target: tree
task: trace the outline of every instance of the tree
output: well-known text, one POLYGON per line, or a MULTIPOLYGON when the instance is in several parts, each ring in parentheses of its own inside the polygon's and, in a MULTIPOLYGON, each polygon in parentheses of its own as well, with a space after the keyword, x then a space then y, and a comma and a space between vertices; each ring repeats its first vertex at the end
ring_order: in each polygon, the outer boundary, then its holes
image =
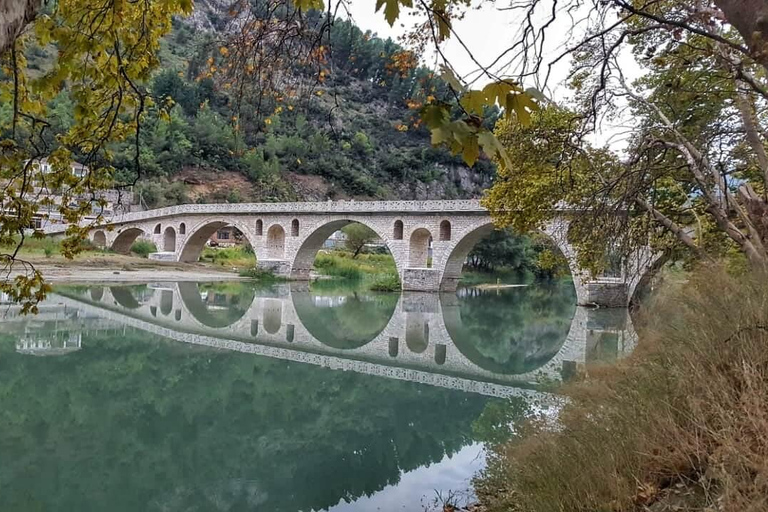
MULTIPOLYGON (((731 28, 703 23, 701 29, 684 31, 645 17, 632 18, 617 33, 607 34, 602 26, 575 56, 572 84, 578 101, 571 111, 553 106, 533 116, 533 124, 527 127, 507 122, 498 124, 497 135, 508 151, 509 162, 500 161, 499 178, 485 201, 503 223, 510 222, 518 229, 531 229, 552 218, 556 204, 569 204, 574 217, 568 237, 578 246, 581 263, 597 272, 605 267, 612 251, 625 255, 649 241, 658 249, 673 250, 682 247, 697 257, 713 258, 736 248, 755 266, 768 265, 768 201, 768 158, 765 151, 766 131, 764 69, 739 48, 731 28), (591 148, 582 135, 591 130, 602 112, 616 105, 618 97, 625 101, 637 121, 624 159, 606 149, 591 148), (627 83, 613 47, 630 37, 635 55, 649 71, 632 84, 627 83), (524 215, 510 216, 509 208, 518 208, 524 215)), ((679 19, 689 6, 665 5, 659 16, 679 19)))
POLYGON ((535 266, 536 256, 529 238, 516 235, 510 230, 494 230, 490 235, 475 245, 468 257, 469 265, 482 270, 491 271, 501 267, 506 267, 518 272, 524 272, 530 270, 535 266))
POLYGON ((362 252, 366 245, 378 239, 378 235, 370 228, 360 223, 353 223, 341 228, 346 237, 345 244, 346 249, 354 254, 352 257, 354 259, 362 252))
MULTIPOLYGON (((109 185, 114 170, 109 163, 108 144, 131 139, 135 141, 136 178, 141 175, 139 145, 141 121, 152 102, 143 86, 158 63, 157 54, 160 38, 170 30, 172 15, 190 13, 190 0, 172 0, 168 2, 110 2, 95 4, 73 0, 61 0, 47 12, 37 17, 32 30, 23 30, 37 11, 40 3, 5 0, 0 3, 0 65, 2 69, 0 92, 3 104, 10 104, 10 116, 1 116, 0 189, 0 248, 0 262, 7 277, 0 283, 0 290, 24 304, 25 311, 36 311, 36 302, 45 297, 48 286, 33 265, 18 258, 18 252, 29 233, 33 217, 42 205, 56 207, 70 225, 63 246, 64 255, 71 256, 78 251, 88 229, 79 223, 91 210, 96 191, 109 185), (52 42, 56 43, 58 51, 55 63, 40 76, 32 76, 28 73, 25 49, 33 43, 43 47, 52 42), (72 121, 57 122, 55 98, 66 84, 75 116, 72 121), (61 205, 35 200, 44 189, 62 190, 61 205), (76 176, 70 170, 74 158, 89 168, 84 176, 76 176), (37 162, 45 156, 53 169, 47 173, 37 162), (58 126, 63 130, 51 137, 52 126, 58 126)), ((42 237, 40 230, 32 230, 32 236, 42 237)))

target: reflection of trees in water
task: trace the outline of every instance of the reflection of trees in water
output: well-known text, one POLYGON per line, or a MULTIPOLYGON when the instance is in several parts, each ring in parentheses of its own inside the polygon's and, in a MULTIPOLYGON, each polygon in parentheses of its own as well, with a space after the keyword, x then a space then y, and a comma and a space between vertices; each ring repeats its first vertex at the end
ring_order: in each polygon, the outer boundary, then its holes
POLYGON ((536 286, 494 290, 468 289, 459 294, 450 306, 443 306, 443 313, 448 331, 459 350, 469 359, 482 368, 496 373, 519 374, 535 370, 547 363, 560 349, 566 338, 575 309, 573 288, 569 286, 536 286))
MULTIPOLYGON (((350 292, 344 296, 344 301, 334 300, 335 307, 319 307, 314 300, 318 295, 314 292, 293 292, 292 296, 293 304, 300 321, 310 334, 323 344, 336 348, 349 349, 361 347, 371 341, 386 328, 393 314, 399 298, 397 294, 377 294, 350 292)), ((329 293, 324 291, 317 294, 329 293)))
POLYGON ((456 391, 399 381, 226 352, 192 350, 188 346, 148 340, 148 334, 130 330, 119 339, 87 334, 83 343, 90 348, 66 359, 32 358, 15 353, 12 339, 0 339, 0 382, 3 422, 0 439, 3 462, 0 472, 0 510, 28 510, 33 495, 36 508, 48 510, 109 511, 171 511, 260 509, 274 511, 316 510, 372 493, 398 481, 401 473, 437 461, 470 442, 472 423, 489 399, 456 391))

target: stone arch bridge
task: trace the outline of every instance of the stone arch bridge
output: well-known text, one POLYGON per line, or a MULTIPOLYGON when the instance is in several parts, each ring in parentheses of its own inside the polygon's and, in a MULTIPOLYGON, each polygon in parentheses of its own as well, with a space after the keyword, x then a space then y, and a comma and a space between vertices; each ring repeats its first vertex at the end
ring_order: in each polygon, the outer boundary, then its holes
MULTIPOLYGON (((241 231, 256 253, 259 267, 294 280, 308 280, 317 252, 331 234, 348 224, 355 222, 365 225, 377 233, 394 258, 403 289, 410 291, 455 291, 466 258, 473 246, 493 230, 493 225, 488 211, 475 200, 438 200, 434 201, 345 201, 233 204, 188 204, 120 215, 107 219, 103 227, 92 227, 89 236, 95 245, 110 248, 119 253, 127 253, 138 237, 150 238, 160 251, 149 256, 153 259, 183 262, 197 261, 208 239, 221 227, 233 226, 241 231)), ((568 211, 563 209, 562 214, 542 230, 551 237, 569 262, 579 303, 622 307, 628 304, 638 284, 652 266, 654 259, 650 251, 639 251, 625 267, 620 277, 592 279, 576 264, 576 251, 567 241, 568 211)), ((63 232, 63 227, 50 227, 48 233, 63 232)))

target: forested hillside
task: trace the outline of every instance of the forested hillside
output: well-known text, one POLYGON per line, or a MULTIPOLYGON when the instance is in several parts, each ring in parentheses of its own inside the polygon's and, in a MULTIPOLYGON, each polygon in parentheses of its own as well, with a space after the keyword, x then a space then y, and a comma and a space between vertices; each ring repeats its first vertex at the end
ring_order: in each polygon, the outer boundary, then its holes
MULTIPOLYGON (((321 56, 324 68, 319 80, 310 72, 303 74, 299 62, 291 70, 297 79, 285 82, 284 90, 236 92, 217 72, 227 67, 227 48, 220 43, 227 28, 215 4, 200 3, 193 18, 175 20, 173 32, 162 41, 161 69, 146 86, 154 103, 144 113, 140 136, 140 175, 135 188, 148 208, 191 202, 231 202, 385 198, 426 199, 477 197, 489 184, 495 169, 489 160, 481 160, 471 169, 444 148, 431 148, 429 131, 420 124, 418 108, 433 95, 444 94, 446 85, 429 69, 418 66, 415 57, 392 41, 366 34, 350 22, 338 20, 331 29, 330 42, 321 56), (302 92, 295 91, 296 83, 310 83, 302 92)), ((136 144, 132 140, 113 148, 112 159, 118 182, 129 183, 136 179, 136 144)), ((31 66, 44 70, 55 54, 55 47, 32 46, 27 53, 31 66)), ((65 89, 54 101, 62 128, 72 121, 71 102, 65 89)))

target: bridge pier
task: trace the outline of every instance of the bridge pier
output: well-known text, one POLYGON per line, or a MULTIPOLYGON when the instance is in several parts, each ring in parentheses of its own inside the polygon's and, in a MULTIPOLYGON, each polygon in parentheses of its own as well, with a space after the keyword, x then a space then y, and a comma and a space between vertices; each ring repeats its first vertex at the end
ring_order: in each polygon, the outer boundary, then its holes
POLYGON ((411 291, 430 292, 439 291, 440 287, 440 273, 437 269, 429 268, 405 268, 401 277, 402 289, 405 291, 411 291))
POLYGON ((578 305, 583 306, 596 306, 604 308, 623 308, 628 307, 630 298, 628 284, 622 280, 616 279, 602 279, 584 283, 583 287, 585 293, 581 296, 578 305))
POLYGON ((297 275, 296 276, 292 275, 291 268, 291 262, 287 260, 274 260, 266 259, 262 260, 260 259, 257 263, 257 268, 266 271, 268 271, 279 277, 288 278, 299 280, 309 280, 309 273, 307 272, 305 277, 297 275))

